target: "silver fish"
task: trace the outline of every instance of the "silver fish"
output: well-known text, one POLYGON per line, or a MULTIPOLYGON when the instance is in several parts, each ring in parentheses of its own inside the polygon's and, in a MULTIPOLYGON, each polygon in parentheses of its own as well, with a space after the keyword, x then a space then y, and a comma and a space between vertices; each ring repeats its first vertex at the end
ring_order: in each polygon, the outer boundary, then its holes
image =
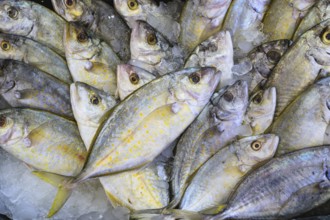
POLYGON ((330 176, 329 174, 330 146, 321 146, 313 148, 306 149, 287 154, 281 157, 272 159, 270 162, 254 171, 243 180, 229 200, 228 204, 223 213, 206 219, 229 219, 276 219, 289 218, 298 215, 311 209, 316 206, 325 202, 330 198, 330 176), (314 199, 316 198, 310 194, 321 197, 319 201, 314 199))
POLYGON ((102 39, 110 46, 123 62, 127 62, 130 57, 129 43, 130 37, 130 31, 124 20, 120 16, 113 7, 106 3, 100 0, 52 0, 53 5, 56 12, 66 20, 69 22, 73 22, 81 26, 85 27, 88 31, 102 39))
POLYGON ((233 85, 221 91, 220 94, 215 94, 212 99, 211 103, 209 103, 195 121, 188 128, 178 142, 172 173, 172 183, 173 193, 175 196, 170 205, 170 207, 175 207, 179 202, 188 184, 189 177, 195 173, 200 167, 206 161, 219 150, 231 142, 238 134, 237 128, 242 124, 247 106, 248 102, 247 83, 239 81, 233 85))
POLYGON ((32 39, 41 43, 50 48, 59 54, 64 57, 65 55, 63 41, 62 43, 64 27, 66 23, 63 19, 53 12, 45 7, 39 4, 35 3, 31 1, 19 0, 8 0, 6 1, 0 1, 0 24, 1 22, 0 30, 2 33, 13 34, 23 36, 32 39))
POLYGON ((73 114, 71 109, 71 105, 69 96, 69 85, 44 72, 17 61, 4 60, 0 62, 0 95, 13 107, 26 107, 35 108, 52 112, 67 117, 73 118, 73 114))
POLYGON ((72 78, 66 62, 63 58, 53 51, 47 47, 37 42, 21 36, 12 35, 4 34, 0 34, 0 42, 1 46, 0 53, 0 59, 11 59, 19 61, 24 62, 37 68, 61 80, 66 83, 72 83, 72 78))

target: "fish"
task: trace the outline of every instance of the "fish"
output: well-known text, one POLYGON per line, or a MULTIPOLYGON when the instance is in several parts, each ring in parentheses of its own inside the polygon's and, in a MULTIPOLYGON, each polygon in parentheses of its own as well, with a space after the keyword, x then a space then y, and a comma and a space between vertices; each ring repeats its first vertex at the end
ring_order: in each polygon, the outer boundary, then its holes
MULTIPOLYGON (((172 44, 168 41, 157 31, 153 28, 147 23, 143 21, 136 21, 134 26, 132 27, 132 31, 130 44, 131 54, 131 60, 137 60, 145 63, 150 65, 152 70, 144 68, 150 72, 154 73, 156 75, 162 75, 178 70, 184 66, 184 56, 183 52, 179 46, 175 44, 172 44)), ((137 65, 133 63, 129 64, 137 65)), ((142 68, 144 66, 138 66, 142 68)))
POLYGON ((94 138, 90 154, 82 172, 72 180, 67 180, 59 185, 60 187, 58 193, 50 210, 48 216, 54 215, 62 206, 68 198, 74 186, 88 179, 118 173, 129 170, 141 168, 150 163, 189 126, 206 105, 220 80, 220 73, 213 68, 191 68, 167 74, 147 84, 142 88, 138 90, 123 101, 105 115, 106 119, 99 128, 97 137, 94 138))
POLYGON ((161 2, 153 0, 114 0, 114 5, 117 11, 126 21, 131 28, 137 20, 141 20, 146 22, 162 34, 166 39, 172 43, 178 43, 178 39, 180 34, 180 25, 178 21, 183 5, 183 1, 178 0, 180 1, 161 2))
POLYGON ((263 20, 263 31, 266 36, 265 42, 283 39, 292 39, 294 33, 298 26, 300 22, 307 13, 312 6, 318 1, 315 0, 274 0, 270 5, 263 20))
POLYGON ((330 146, 319 146, 313 148, 300 150, 272 159, 266 164, 251 172, 239 185, 229 200, 228 204, 222 213, 205 219, 261 219, 275 219, 290 218, 296 216, 309 210, 316 206, 326 202, 330 197, 330 190, 329 186, 330 182, 329 169, 329 160, 330 146))
POLYGON ((308 147, 317 146, 330 143, 330 141, 327 137, 327 131, 330 121, 330 78, 328 77, 314 84, 305 91, 288 106, 285 109, 279 117, 274 122, 272 126, 271 131, 280 136, 281 140, 278 149, 277 155, 279 155, 308 147))
POLYGON ((235 57, 244 57, 255 46, 261 44, 264 39, 264 37, 260 29, 262 29, 262 21, 265 14, 271 2, 270 0, 260 0, 252 1, 238 0, 234 0, 231 5, 227 13, 222 29, 229 30, 231 31, 233 38, 234 45, 235 57))
POLYGON ((181 31, 179 41, 183 48, 186 54, 190 54, 195 48, 197 46, 211 36, 220 31, 227 11, 232 1, 233 0, 203 0, 201 1, 193 0, 191 1, 186 1, 186 2, 182 11, 180 19, 181 31))
POLYGON ((80 134, 88 151, 92 141, 97 132, 98 128, 102 122, 102 117, 105 113, 113 108, 117 103, 116 99, 110 95, 87 84, 80 82, 75 82, 70 85, 70 98, 72 106, 74 117, 77 122, 80 134))
POLYGON ((276 87, 272 87, 267 89, 259 91, 252 95, 249 101, 249 104, 247 108, 244 120, 244 124, 248 124, 250 126, 253 135, 263 134, 271 125, 273 121, 274 116, 276 107, 276 87))
POLYGON ((234 84, 223 89, 218 93, 214 94, 210 102, 203 110, 197 118, 189 127, 182 136, 178 142, 172 172, 172 188, 174 197, 171 202, 168 208, 174 208, 180 201, 192 175, 211 157, 223 147, 224 147, 232 141, 238 136, 238 127, 242 124, 248 103, 247 84, 243 81, 239 81, 234 84))
POLYGON ((117 66, 117 91, 119 96, 121 100, 123 100, 132 93, 144 85, 151 81, 155 79, 156 77, 149 72, 141 68, 128 64, 122 64, 117 66))
POLYGON ((249 86, 249 94, 251 94, 257 90, 262 88, 266 82, 271 73, 273 69, 283 56, 289 48, 293 41, 287 40, 279 40, 277 41, 273 41, 262 44, 250 52, 247 56, 236 61, 232 69, 233 73, 233 78, 236 80, 243 80, 247 82, 249 86))
POLYGON ((31 1, 19 0, 8 0, 6 1, 1 1, 0 6, 0 24, 1 22, 0 30, 2 33, 18 35, 26 37, 36 41, 48 47, 63 57, 65 57, 65 52, 63 42, 62 43, 64 27, 66 23, 62 18, 52 11, 41 5, 31 1))
POLYGON ((116 81, 117 83, 116 74, 116 66, 122 62, 117 56, 110 46, 94 35, 89 34, 81 27, 67 24, 64 35, 64 41, 66 52, 66 59, 74 81, 78 81, 83 82, 103 91, 113 96, 115 95, 117 88, 116 81))
POLYGON ((0 111, 0 147, 22 161, 35 169, 42 170, 51 173, 67 176, 74 176, 80 173, 87 157, 87 152, 80 136, 76 123, 67 119, 48 112, 23 108, 13 108, 0 111))
POLYGON ((28 38, 16 35, 0 34, 0 59, 11 59, 23 62, 41 70, 53 76, 66 83, 72 83, 72 78, 65 59, 47 47, 39 43, 28 38))
POLYGON ((218 87, 218 89, 225 87, 226 85, 230 85, 234 83, 233 78, 232 70, 234 62, 233 57, 233 45, 231 37, 229 31, 221 31, 210 37, 199 45, 197 46, 188 59, 185 64, 185 68, 190 67, 206 67, 208 66, 213 67, 222 72, 221 84, 218 87))
POLYGON ((273 157, 275 153, 279 140, 278 136, 271 134, 265 134, 267 135, 252 136, 241 139, 221 149, 201 166, 199 170, 195 173, 186 190, 180 204, 180 209, 185 210, 199 212, 210 209, 220 204, 226 203, 231 193, 234 191, 235 187, 245 175, 257 165, 273 157))
POLYGON ((320 0, 315 3, 315 4, 308 12, 306 16, 302 19, 294 34, 293 39, 294 41, 300 36, 307 31, 312 28, 316 25, 330 18, 330 11, 329 2, 326 0, 320 0))
POLYGON ((62 116, 70 118, 73 118, 70 100, 69 85, 48 74, 19 61, 7 60, 0 60, 0 95, 13 107, 26 107, 49 111, 62 116))
POLYGON ((288 105, 301 93, 309 86, 319 79, 328 75, 330 68, 329 56, 328 54, 330 50, 330 42, 327 38, 328 34, 330 40, 330 33, 329 29, 330 25, 330 19, 321 23, 301 36, 287 51, 275 67, 269 77, 264 86, 265 88, 276 87, 277 95, 277 105, 275 115, 275 119, 279 116, 286 106, 288 105))
POLYGON ((68 22, 72 22, 76 24, 85 28, 87 32, 105 41, 112 49, 121 60, 125 63, 130 59, 130 50, 129 46, 130 38, 130 30, 125 22, 116 11, 113 7, 106 3, 100 0, 51 0, 55 11, 63 18, 68 22))
MULTIPOLYGON (((167 181, 162 179, 158 174, 158 167, 165 165, 160 165, 156 157, 156 161, 143 169, 135 171, 129 171, 109 176, 99 177, 100 181, 111 203, 115 207, 119 206, 124 206, 132 210, 159 208, 167 205, 169 198, 168 185, 167 181)), ((88 152, 98 129, 105 119, 104 115, 118 103, 114 98, 102 91, 94 88, 84 83, 77 82, 70 85, 70 90, 73 110, 81 136, 88 152)))

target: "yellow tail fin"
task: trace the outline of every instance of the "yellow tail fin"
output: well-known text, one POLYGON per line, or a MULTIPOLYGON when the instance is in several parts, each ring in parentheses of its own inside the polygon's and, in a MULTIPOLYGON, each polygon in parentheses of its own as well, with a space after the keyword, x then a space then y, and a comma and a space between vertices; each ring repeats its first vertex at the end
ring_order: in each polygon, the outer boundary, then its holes
POLYGON ((52 205, 47 216, 47 218, 49 218, 56 214, 63 206, 70 196, 74 187, 72 183, 74 178, 72 177, 68 177, 42 171, 33 171, 32 173, 39 178, 44 181, 58 188, 58 191, 56 195, 52 205))

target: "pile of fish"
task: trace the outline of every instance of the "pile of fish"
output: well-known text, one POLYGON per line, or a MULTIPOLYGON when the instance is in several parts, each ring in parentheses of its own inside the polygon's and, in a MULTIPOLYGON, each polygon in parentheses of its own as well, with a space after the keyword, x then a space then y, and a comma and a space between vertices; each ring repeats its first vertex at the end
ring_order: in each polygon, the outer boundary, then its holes
POLYGON ((0 0, 0 156, 0 206, 9 211, 3 213, 14 219, 21 219, 17 212, 30 219, 119 219, 286 219, 298 216, 330 200, 330 46, 330 2, 326 0, 260 0, 256 1, 240 0, 114 0, 112 6, 100 0, 51 0, 56 13, 36 3, 25 0, 0 0), (108 202, 90 199, 88 205, 72 217, 75 205, 65 211, 67 201, 88 199, 88 194, 97 193, 99 198, 107 197, 113 207, 126 207, 125 217, 106 211, 108 202), (15 200, 32 202, 39 199, 49 208, 48 215, 41 207, 34 211, 15 208, 15 200), (29 199, 19 192, 11 193, 6 187, 24 189, 30 185, 26 179, 39 180, 33 188, 40 189, 29 199), (102 191, 80 186, 92 181, 103 186, 102 191), (18 176, 5 176, 22 165, 27 174, 16 170, 18 176), (103 206, 101 215, 89 209, 93 206, 103 206), (45 193, 43 183, 57 192, 45 193), (90 211, 94 214, 78 218, 90 211))

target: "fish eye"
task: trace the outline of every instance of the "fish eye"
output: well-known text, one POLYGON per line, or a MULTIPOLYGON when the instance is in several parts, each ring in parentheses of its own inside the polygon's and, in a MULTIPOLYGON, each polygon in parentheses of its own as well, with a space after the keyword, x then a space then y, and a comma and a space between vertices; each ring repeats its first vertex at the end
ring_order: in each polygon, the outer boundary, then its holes
POLYGON ((9 42, 4 40, 4 41, 1 42, 1 46, 2 50, 7 51, 11 49, 11 44, 9 42))
POLYGON ((251 148, 255 151, 259 151, 261 149, 262 145, 263 144, 259 141, 254 141, 253 143, 252 141, 251 148))
POLYGON ((157 42, 157 38, 155 34, 153 33, 149 33, 147 36, 147 43, 150 45, 155 45, 157 42))
POLYGON ((278 63, 281 58, 281 54, 277 51, 271 50, 272 51, 268 51, 266 55, 268 60, 272 63, 274 64, 278 63))
POLYGON ((327 45, 330 45, 330 30, 327 29, 322 33, 321 38, 322 42, 327 45))
POLYGON ((94 95, 90 97, 90 103, 94 105, 98 105, 100 102, 100 98, 95 95, 94 95))
POLYGON ((138 3, 136 0, 128 0, 127 4, 128 4, 129 9, 134 10, 136 10, 137 9, 139 4, 138 3))
POLYGON ((234 97, 232 93, 228 91, 226 91, 223 95, 224 99, 228 102, 231 102, 232 101, 234 97))
POLYGON ((189 76, 190 82, 193 82, 191 83, 196 84, 200 82, 200 75, 197 73, 195 73, 189 76))
POLYGON ((82 31, 83 32, 80 32, 77 36, 77 40, 82 43, 86 42, 88 39, 88 37, 86 33, 82 31))
POLYGON ((256 104, 260 104, 263 98, 263 96, 261 92, 259 93, 255 96, 253 97, 252 102, 256 104))
POLYGON ((18 16, 18 10, 14 7, 9 7, 7 11, 8 16, 11 18, 16 19, 18 16))
POLYGON ((6 126, 7 122, 6 117, 3 115, 1 115, 0 118, 0 128, 2 128, 6 126))
POLYGON ((74 1, 76 0, 64 0, 65 4, 68 8, 70 8, 74 7, 76 2, 74 1))
POLYGON ((135 85, 138 84, 140 77, 139 79, 138 73, 137 75, 134 71, 130 76, 129 78, 131 83, 135 85))

